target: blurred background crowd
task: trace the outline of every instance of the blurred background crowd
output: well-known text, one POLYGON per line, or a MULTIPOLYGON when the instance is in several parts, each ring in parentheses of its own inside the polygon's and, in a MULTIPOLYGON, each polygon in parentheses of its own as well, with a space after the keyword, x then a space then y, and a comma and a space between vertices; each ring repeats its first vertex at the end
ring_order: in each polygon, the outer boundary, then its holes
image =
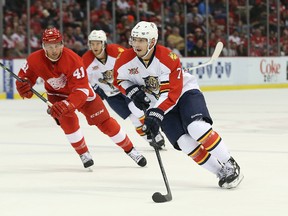
POLYGON ((181 57, 198 56, 210 56, 217 42, 222 41, 224 45, 222 56, 281 56, 288 55, 288 0, 180 0, 72 0, 5 0, 2 6, 3 16, 3 23, 0 27, 2 34, 2 49, 0 53, 0 58, 24 58, 30 53, 41 48, 41 35, 44 29, 51 26, 59 27, 63 34, 65 46, 72 49, 81 56, 88 49, 87 42, 89 31, 103 29, 107 34, 109 43, 117 43, 125 47, 129 47, 128 43, 130 31, 139 20, 153 21, 157 24, 159 31, 159 43, 168 47, 181 57))

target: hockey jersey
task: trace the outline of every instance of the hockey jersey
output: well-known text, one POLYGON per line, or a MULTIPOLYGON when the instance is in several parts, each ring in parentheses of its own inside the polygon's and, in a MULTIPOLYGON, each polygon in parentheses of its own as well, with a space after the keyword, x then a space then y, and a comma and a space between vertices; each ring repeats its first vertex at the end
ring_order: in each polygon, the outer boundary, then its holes
POLYGON ((57 62, 53 62, 48 59, 45 55, 45 51, 43 49, 36 51, 29 55, 25 63, 22 67, 19 72, 19 77, 23 78, 24 77, 28 78, 33 85, 35 85, 37 79, 40 77, 43 79, 45 88, 48 95, 57 95, 59 96, 73 98, 76 104, 81 103, 76 101, 80 94, 82 96, 78 98, 86 99, 88 101, 93 100, 96 96, 88 81, 87 73, 84 67, 82 60, 78 55, 68 48, 64 47, 60 58, 57 62), (83 98, 83 93, 87 96, 83 98))
POLYGON ((124 51, 125 48, 122 47, 116 44, 107 44, 106 48, 107 58, 105 63, 103 63, 95 57, 95 56, 91 50, 89 50, 82 56, 83 62, 88 74, 88 78, 91 85, 94 86, 95 84, 99 85, 99 87, 103 89, 107 96, 113 96, 120 93, 120 91, 114 86, 113 82, 114 76, 113 77, 114 69, 114 65, 117 57, 120 53, 124 51))
POLYGON ((139 59, 132 48, 123 52, 116 61, 114 69, 115 83, 124 95, 127 88, 135 84, 140 86, 146 93, 147 97, 151 99, 150 108, 154 107, 154 108, 158 107, 166 113, 172 109, 177 103, 180 97, 187 91, 191 89, 199 89, 199 86, 195 77, 189 73, 183 72, 180 61, 177 55, 167 48, 160 45, 155 46, 153 55, 147 66, 140 57, 139 59))

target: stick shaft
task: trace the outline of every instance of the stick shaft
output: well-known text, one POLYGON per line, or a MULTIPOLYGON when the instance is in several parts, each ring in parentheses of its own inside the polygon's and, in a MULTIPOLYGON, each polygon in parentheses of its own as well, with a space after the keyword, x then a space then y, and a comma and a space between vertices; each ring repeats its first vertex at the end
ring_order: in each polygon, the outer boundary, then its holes
POLYGON ((216 45, 215 49, 211 57, 207 62, 194 66, 193 66, 189 68, 187 68, 188 72, 190 70, 198 69, 197 68, 203 67, 207 65, 212 64, 214 61, 215 60, 219 57, 221 53, 223 48, 223 44, 222 42, 218 42, 216 45))
MULTIPOLYGON (((167 177, 162 161, 160 153, 158 148, 154 147, 155 152, 157 157, 158 162, 162 175, 167 191, 167 193, 171 196, 172 196, 171 193, 170 187, 169 184, 167 177)), ((152 134, 152 142, 155 142, 155 139, 152 134)))
MULTIPOLYGON (((162 175, 167 191, 168 195, 172 200, 172 195, 169 184, 167 176, 163 165, 160 153, 158 148, 154 146, 156 146, 157 145, 153 145, 153 147, 155 151, 157 159, 162 175)), ((155 136, 151 133, 152 142, 155 144, 156 143, 155 136)), ((146 108, 143 107, 143 110, 145 115, 145 117, 147 112, 146 108)))

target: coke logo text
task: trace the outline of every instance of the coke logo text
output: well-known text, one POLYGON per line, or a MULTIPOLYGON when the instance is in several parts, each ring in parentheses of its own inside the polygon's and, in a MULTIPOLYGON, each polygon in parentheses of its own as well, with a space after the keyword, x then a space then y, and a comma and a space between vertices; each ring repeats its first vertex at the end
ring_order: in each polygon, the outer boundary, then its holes
POLYGON ((276 63, 272 60, 271 62, 267 62, 265 59, 261 60, 260 65, 260 72, 265 75, 271 74, 270 75, 274 74, 278 74, 280 73, 280 69, 281 65, 276 63))

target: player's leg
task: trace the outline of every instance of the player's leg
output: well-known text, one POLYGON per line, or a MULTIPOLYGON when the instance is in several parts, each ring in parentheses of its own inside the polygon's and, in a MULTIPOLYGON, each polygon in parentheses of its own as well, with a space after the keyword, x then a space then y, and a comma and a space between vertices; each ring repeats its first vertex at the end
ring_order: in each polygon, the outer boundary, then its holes
MULTIPOLYGON (((92 157, 89 152, 85 140, 84 136, 81 130, 79 125, 79 121, 77 116, 74 112, 67 117, 66 116, 56 120, 57 124, 61 127, 65 134, 69 142, 76 152, 77 152, 81 159, 84 167, 87 168, 93 165, 94 163, 92 157)), ((48 100, 52 103, 54 103, 58 101, 64 100, 64 98, 56 96, 50 96, 52 95, 48 96, 48 100)))
POLYGON ((146 161, 145 157, 136 150, 126 133, 123 129, 114 118, 111 117, 103 102, 100 97, 96 97, 96 99, 92 101, 87 102, 79 111, 83 113, 86 117, 87 121, 89 125, 95 125, 105 134, 110 137, 113 142, 120 147, 140 166, 145 166, 147 162, 146 161))
POLYGON ((210 154, 202 145, 197 142, 188 134, 187 134, 182 125, 182 122, 179 113, 178 107, 176 106, 170 112, 166 114, 162 123, 162 128, 166 136, 175 149, 180 150, 192 158, 197 164, 211 172, 216 175, 220 170, 222 166, 215 157, 210 154))
POLYGON ((222 167, 222 166, 217 159, 213 156, 200 144, 196 141, 188 134, 184 134, 178 139, 177 143, 180 149, 194 160, 197 164, 211 172, 216 175, 218 174, 222 167))
POLYGON ((223 169, 219 171, 218 175, 219 179, 219 186, 227 188, 235 187, 243 180, 243 176, 240 172, 240 167, 236 162, 231 156, 226 145, 221 137, 217 132, 212 129, 213 122, 209 114, 203 94, 199 90, 194 90, 185 93, 182 97, 179 106, 180 108, 181 118, 190 136, 199 143, 212 155, 218 159, 223 165, 223 169))

